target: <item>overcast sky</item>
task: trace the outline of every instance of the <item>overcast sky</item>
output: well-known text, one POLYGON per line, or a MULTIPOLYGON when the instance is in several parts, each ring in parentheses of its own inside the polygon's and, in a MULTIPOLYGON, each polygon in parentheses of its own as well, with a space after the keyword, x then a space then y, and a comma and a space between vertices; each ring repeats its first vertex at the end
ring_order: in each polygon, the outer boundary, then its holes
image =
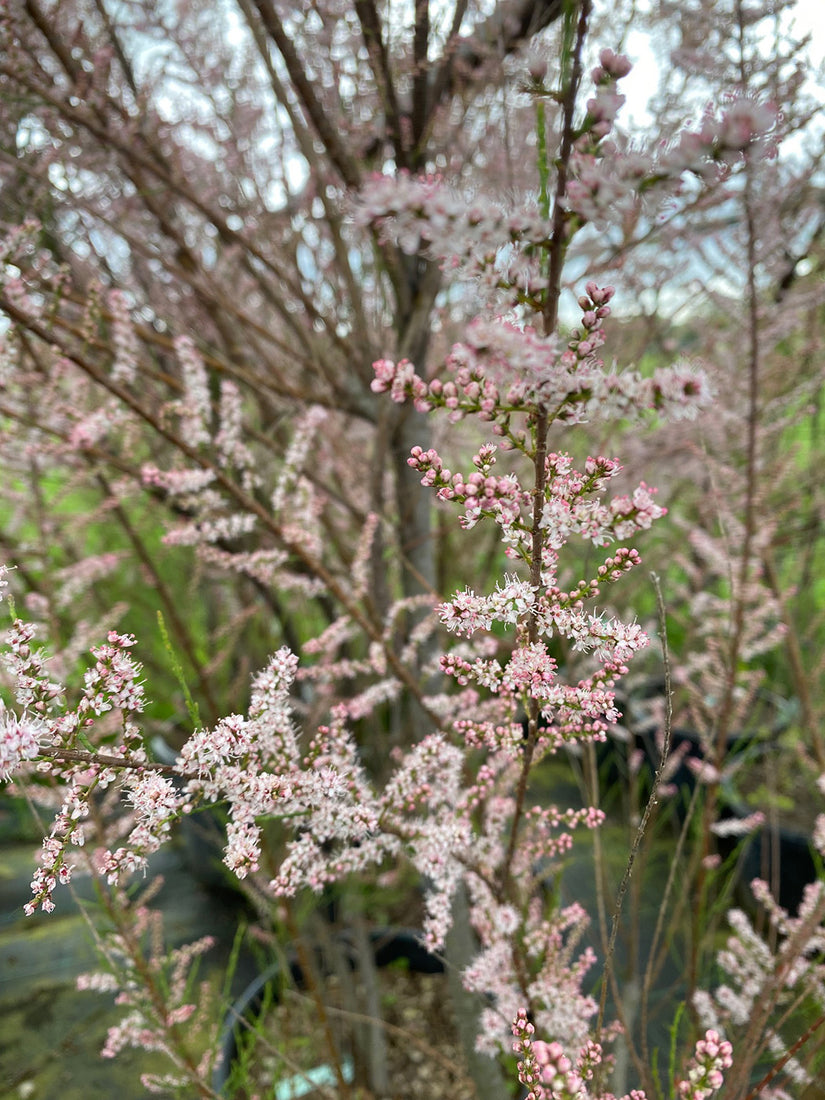
MULTIPOLYGON (((627 96, 627 105, 622 113, 622 121, 628 125, 632 119, 644 123, 647 102, 658 85, 660 67, 667 60, 656 55, 646 34, 637 32, 631 34, 625 46, 625 51, 634 63, 634 68, 629 77, 621 82, 621 91, 627 96)), ((825 0, 797 0, 794 16, 794 24, 799 38, 809 33, 812 37, 810 52, 813 65, 821 70, 825 62, 825 0)), ((825 83, 819 83, 817 87, 820 100, 825 104, 825 83)))

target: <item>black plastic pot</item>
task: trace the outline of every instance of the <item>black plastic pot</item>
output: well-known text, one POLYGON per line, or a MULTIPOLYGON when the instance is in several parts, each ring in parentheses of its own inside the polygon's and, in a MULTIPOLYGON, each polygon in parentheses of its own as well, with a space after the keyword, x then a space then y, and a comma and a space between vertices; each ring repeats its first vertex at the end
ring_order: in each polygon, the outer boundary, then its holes
MULTIPOLYGON (((749 886, 754 878, 762 878, 773 887, 780 905, 793 915, 798 909, 806 885, 816 880, 818 871, 816 859, 812 851, 810 835, 800 829, 766 823, 745 839, 741 835, 719 836, 718 851, 724 860, 741 848, 741 856, 736 865, 736 891, 738 903, 747 910, 754 911, 758 908, 749 886)), ((642 729, 633 733, 626 743, 611 739, 596 748, 602 782, 607 786, 612 782, 625 782, 629 771, 629 753, 640 749, 643 754, 641 797, 646 797, 660 758, 660 750, 653 733, 641 723, 642 729)), ((671 751, 682 754, 681 762, 667 782, 677 790, 671 801, 677 822, 681 823, 697 782, 695 773, 686 763, 687 758, 701 761, 704 757, 701 739, 691 730, 675 728, 671 736, 671 751)), ((743 774, 762 759, 772 763, 775 744, 733 733, 727 740, 726 761, 733 761, 743 774)), ((745 805, 732 784, 725 783, 720 790, 721 820, 745 820, 756 807, 745 805)), ((634 717, 633 699, 623 701, 624 708, 634 717)))
MULTIPOLYGON (((278 1003, 281 990, 285 984, 301 989, 306 986, 303 970, 293 952, 287 957, 288 976, 280 963, 274 963, 248 985, 233 1004, 227 1014, 220 1042, 221 1056, 213 1074, 212 1087, 224 1096, 235 1063, 239 1056, 239 1041, 249 1024, 255 1024, 268 997, 270 1003, 278 1003)), ((417 933, 409 929, 381 929, 371 933, 369 937, 375 966, 384 967, 404 959, 412 972, 423 974, 444 973, 444 962, 424 949, 417 933)), ((296 1098, 311 1093, 313 1086, 334 1084, 336 1077, 332 1065, 319 1058, 319 1064, 296 1077, 273 1083, 272 1098, 296 1098)), ((347 966, 354 972, 357 966, 357 954, 352 938, 343 933, 334 941, 347 966)), ((355 1068, 352 1059, 345 1051, 342 1056, 340 1068, 347 1080, 352 1080, 355 1068)), ((322 976, 328 977, 331 972, 320 949, 313 960, 322 976)))
MULTIPOLYGON (((810 835, 766 822, 747 838, 747 844, 739 865, 738 900, 744 909, 755 911, 758 907, 750 889, 750 884, 756 877, 768 883, 781 907, 794 916, 803 898, 805 887, 818 879, 818 869, 810 835)), ((719 837, 719 851, 724 859, 742 842, 740 837, 719 837)), ((738 803, 728 804, 725 813, 725 818, 745 819, 752 811, 738 803)))

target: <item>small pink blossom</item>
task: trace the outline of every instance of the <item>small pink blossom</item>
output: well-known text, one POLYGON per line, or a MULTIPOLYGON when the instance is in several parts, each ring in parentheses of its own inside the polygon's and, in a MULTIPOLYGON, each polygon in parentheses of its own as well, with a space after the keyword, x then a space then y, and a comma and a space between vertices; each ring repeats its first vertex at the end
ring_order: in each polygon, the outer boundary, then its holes
POLYGON ((697 1043, 693 1060, 688 1069, 687 1078, 679 1083, 679 1096, 685 1100, 706 1100, 724 1084, 724 1070, 730 1068, 733 1063, 731 1043, 721 1038, 717 1031, 709 1029, 697 1043))
POLYGON ((0 779, 8 779, 21 765, 36 758, 40 751, 40 743, 46 728, 42 719, 31 717, 24 713, 20 718, 0 705, 0 779))

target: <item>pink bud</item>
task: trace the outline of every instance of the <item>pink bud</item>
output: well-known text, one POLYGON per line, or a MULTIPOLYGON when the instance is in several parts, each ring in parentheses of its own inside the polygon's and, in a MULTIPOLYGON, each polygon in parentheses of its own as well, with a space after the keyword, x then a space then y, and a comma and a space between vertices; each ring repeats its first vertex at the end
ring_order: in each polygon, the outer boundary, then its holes
POLYGON ((534 58, 529 62, 528 69, 531 78, 534 82, 539 83, 543 81, 546 75, 548 66, 546 60, 542 58, 534 58))
POLYGON ((612 49, 606 48, 599 53, 599 60, 605 71, 615 79, 619 79, 627 75, 632 70, 632 64, 628 58, 624 55, 618 55, 612 49))

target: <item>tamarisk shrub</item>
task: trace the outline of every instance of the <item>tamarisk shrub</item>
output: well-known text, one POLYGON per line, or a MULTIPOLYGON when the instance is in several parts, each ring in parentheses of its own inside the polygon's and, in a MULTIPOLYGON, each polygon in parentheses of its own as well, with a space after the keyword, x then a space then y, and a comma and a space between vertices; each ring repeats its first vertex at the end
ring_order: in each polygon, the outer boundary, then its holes
POLYGON ((814 423, 822 384, 813 349, 821 340, 821 278, 810 275, 821 240, 821 172, 812 150, 819 145, 821 82, 810 64, 811 39, 796 31, 794 4, 722 4, 710 24, 705 3, 679 4, 679 30, 665 30, 673 5, 663 3, 648 14, 652 30, 657 20, 668 42, 670 63, 661 73, 662 94, 651 105, 650 131, 672 130, 688 103, 709 118, 713 103, 739 100, 729 125, 747 127, 772 104, 776 113, 760 144, 731 159, 723 185, 713 191, 711 201, 689 182, 663 213, 655 234, 656 246, 629 262, 634 249, 647 249, 643 236, 592 242, 593 258, 619 287, 645 299, 647 320, 631 342, 615 337, 624 355, 661 355, 666 346, 688 346, 705 360, 715 392, 725 395, 696 432, 684 424, 632 438, 611 436, 630 470, 647 470, 655 460, 660 489, 681 502, 674 522, 654 539, 647 559, 666 571, 671 560, 679 566, 668 582, 668 610, 679 625, 680 653, 675 654, 676 721, 693 729, 721 775, 726 741, 734 734, 757 736, 784 720, 758 696, 795 696, 800 747, 815 772, 823 768, 820 715, 822 670, 816 658, 818 617, 809 615, 810 560, 822 550, 810 536, 809 507, 818 494, 815 472, 821 460, 814 423), (673 278, 690 278, 697 296, 693 314, 681 321, 673 278), (692 249, 693 263, 679 265, 685 249, 692 249))
MULTIPOLYGON (((717 4, 711 24, 704 3, 681 4, 678 33, 666 32, 671 55, 650 127, 659 131, 683 116, 686 101, 709 117, 714 104, 744 97, 737 114, 744 121, 773 103, 778 109, 759 151, 745 149, 710 202, 688 185, 663 215, 645 265, 629 262, 637 237, 593 243, 612 282, 646 300, 646 321, 635 327, 633 341, 616 339, 620 354, 659 356, 666 347, 687 347, 703 357, 719 400, 699 428, 681 423, 644 435, 610 435, 633 475, 655 466, 660 490, 671 506, 671 523, 659 526, 645 557, 665 578, 672 651, 674 725, 690 731, 698 758, 689 762, 699 785, 691 805, 682 804, 703 840, 687 847, 675 880, 686 884, 694 919, 686 923, 685 970, 694 988, 724 935, 725 892, 736 878, 707 873, 731 847, 730 837, 761 830, 749 853, 773 888, 798 897, 811 873, 807 839, 821 805, 814 780, 823 772, 822 617, 810 563, 824 553, 809 508, 820 508, 821 434, 818 429, 822 378, 817 350, 822 343, 821 212, 822 177, 817 150, 821 140, 821 82, 805 57, 811 44, 793 25, 793 4, 717 4), (688 316, 673 295, 676 268, 692 280, 697 297, 688 316), (799 832, 804 870, 793 866, 787 849, 780 855, 780 826, 799 832), (739 816, 747 796, 749 813, 738 821, 729 816, 732 803, 739 816), (682 265, 686 247, 695 250, 695 264, 682 265), (702 897, 715 901, 702 913, 702 897)), ((644 623, 653 599, 630 585, 623 590, 644 623)), ((678 925, 682 898, 676 889, 662 903, 671 914, 660 926, 678 925)), ((664 699, 650 702, 650 726, 660 737, 664 727, 664 699)), ((757 922, 753 898, 738 896, 757 922)), ((656 9, 657 18, 674 9, 665 3, 656 9)))
MULTIPOLYGON (((15 619, 7 645, 14 706, 3 718, 3 768, 36 795, 38 776, 52 778, 56 812, 27 909, 52 909, 58 883, 69 881, 90 846, 93 870, 117 891, 165 841, 176 818, 218 801, 228 808, 226 867, 272 902, 405 860, 427 884, 423 936, 430 949, 441 950, 452 925, 454 899, 465 893, 478 950, 461 975, 466 987, 487 999, 478 1023, 478 1049, 493 1056, 509 1052, 514 1023, 523 1081, 536 1096, 607 1097, 605 1043, 617 1030, 605 1024, 586 983, 597 956, 581 944, 589 914, 546 887, 579 827, 597 829, 600 810, 534 804, 529 785, 543 759, 567 745, 599 739, 618 718, 613 689, 648 638, 637 622, 611 614, 598 600, 641 561, 630 541, 665 514, 648 484, 609 496, 621 464, 599 453, 577 462, 555 438, 589 420, 660 415, 691 420, 711 397, 704 374, 690 362, 652 373, 608 368, 600 357, 615 290, 595 279, 580 287, 578 328, 564 334, 558 322, 564 260, 575 235, 677 192, 686 176, 708 187, 749 152, 759 156, 776 117, 764 104, 745 111, 734 102, 663 149, 629 150, 612 141, 628 59, 604 49, 582 104, 590 3, 564 8, 559 86, 545 86, 546 69, 531 67, 529 87, 539 128, 538 201, 507 203, 483 193, 465 196, 460 183, 401 171, 363 186, 357 223, 374 229, 385 256, 449 268, 456 288, 471 286, 482 311, 448 355, 444 372, 431 372, 413 351, 374 360, 372 392, 453 425, 475 418, 484 436, 463 473, 450 470, 439 447, 417 443, 407 465, 444 505, 458 505, 466 532, 490 521, 498 531, 506 567, 491 591, 467 586, 442 602, 396 646, 396 621, 421 601, 411 590, 380 617, 367 613, 380 515, 369 512, 347 585, 323 563, 322 501, 299 472, 324 413, 308 409, 273 485, 263 484, 239 428, 238 395, 231 383, 221 389, 217 432, 204 362, 186 335, 173 339, 184 399, 158 423, 182 465, 142 464, 141 479, 177 504, 184 520, 170 540, 206 547, 205 559, 221 560, 224 547, 262 527, 278 541, 266 556, 242 550, 243 569, 268 583, 291 557, 295 589, 332 600, 337 612, 303 651, 320 659, 307 666, 285 645, 254 676, 247 711, 196 724, 173 769, 150 761, 138 724, 145 701, 133 637, 111 631, 77 690, 51 676, 31 625, 15 619), (394 751, 387 777, 375 777, 364 764, 353 726, 406 692, 416 699, 421 726, 413 745, 394 751), (299 724, 293 685, 301 677, 325 720, 299 724), (283 857, 273 860, 261 825, 279 821, 286 837, 283 857), (592 562, 584 577, 566 567, 565 556, 577 543, 589 547, 592 562), (437 629, 446 640, 436 664, 428 663, 430 638, 437 629), (113 792, 123 812, 105 820, 99 809, 113 792), (364 641, 363 658, 348 653, 354 637, 364 641), (229 515, 217 487, 238 505, 229 515), (218 460, 202 455, 211 440, 218 460)), ((194 1009, 177 985, 169 999, 129 997, 135 1016, 111 1037, 107 1050, 162 1032, 176 1071, 150 1087, 209 1092, 204 1064, 181 1054, 178 1027, 194 1009)), ((705 1097, 721 1087, 732 1058, 729 1040, 712 1028, 687 1044, 696 1049, 665 1085, 680 1096, 705 1097)), ((130 342, 112 306, 118 356, 109 390, 128 399, 130 342)), ((636 1057, 636 1067, 650 1096, 658 1091, 655 1066, 636 1057)), ((150 988, 136 952, 123 953, 132 981, 150 988)), ((12 294, 8 304, 20 325, 35 323, 12 294)), ((778 967, 770 956, 763 970, 775 982, 778 967)))
MULTIPOLYGON (((98 0, 13 0, 0 6, 0 350, 3 556, 25 573, 30 614, 47 623, 52 650, 78 655, 111 627, 140 633, 158 694, 144 720, 179 746, 185 727, 181 694, 166 660, 149 645, 158 605, 200 711, 210 723, 226 713, 273 646, 299 648, 337 615, 367 515, 379 516, 368 558, 370 630, 379 636, 394 601, 432 593, 450 555, 432 535, 430 508, 405 460, 413 443, 428 444, 426 423, 409 405, 380 409, 370 392, 371 362, 384 354, 427 355, 439 323, 440 268, 420 255, 412 259, 357 228, 345 214, 351 196, 378 165, 459 175, 503 171, 502 126, 515 137, 524 127, 518 109, 501 116, 497 95, 510 81, 506 63, 559 18, 558 0, 512 0, 506 20, 476 3, 436 13, 413 5, 399 23, 377 4, 301 3, 260 0, 216 7, 210 0, 175 5, 173 20, 161 5, 120 5, 98 0), (292 516, 267 497, 277 486, 294 500, 292 516), (255 520, 251 495, 267 514, 255 520)), ((396 741, 411 737, 409 718, 401 705, 384 707, 396 741)), ((417 626, 422 611, 411 607, 394 622, 395 639, 417 626)))

